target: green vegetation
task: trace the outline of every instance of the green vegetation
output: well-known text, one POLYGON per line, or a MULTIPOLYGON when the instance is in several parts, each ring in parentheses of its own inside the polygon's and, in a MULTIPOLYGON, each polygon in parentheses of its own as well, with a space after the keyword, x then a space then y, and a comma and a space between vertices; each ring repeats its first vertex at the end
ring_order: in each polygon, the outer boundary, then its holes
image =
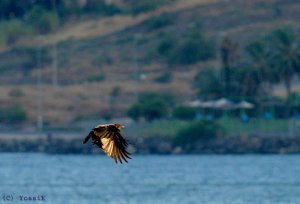
POLYGON ((26 19, 37 24, 34 25, 42 25, 43 28, 45 25, 40 24, 43 20, 49 27, 54 21, 63 22, 67 21, 69 17, 70 18, 78 17, 86 15, 109 16, 121 13, 130 13, 135 15, 157 9, 157 8, 170 2, 170 0, 155 0, 149 1, 145 0, 139 1, 129 0, 124 6, 113 3, 108 3, 104 0, 98 0, 76 1, 64 0, 42 1, 28 1, 30 2, 21 1, 5 0, 0 2, 0 7, 1 19, 8 20, 13 17, 19 19, 19 20, 26 19))
POLYGON ((300 66, 300 62, 299 58, 300 54, 300 46, 299 31, 296 31, 296 28, 289 26, 285 26, 274 30, 268 34, 265 38, 252 42, 246 47, 246 50, 252 60, 250 64, 252 65, 252 73, 251 75, 255 74, 259 77, 256 82, 258 84, 267 81, 271 84, 277 84, 282 82, 286 89, 287 96, 291 95, 291 82, 294 76, 299 74, 300 66))
POLYGON ((234 118, 223 118, 219 120, 218 119, 218 124, 223 127, 226 133, 230 134, 257 133, 257 132, 264 133, 288 132, 289 124, 289 120, 283 119, 267 120, 260 118, 254 119, 247 123, 243 122, 238 119, 234 118))
POLYGON ((195 76, 193 81, 193 85, 197 90, 197 94, 200 98, 205 99, 213 99, 218 98, 223 95, 222 94, 222 86, 223 86, 222 82, 219 78, 219 74, 217 70, 210 68, 206 68, 199 70, 197 74, 195 76))
POLYGON ((163 35, 162 39, 157 46, 157 50, 158 54, 162 55, 168 64, 172 65, 176 64, 181 65, 191 65, 196 63, 200 61, 206 61, 215 57, 215 45, 214 40, 208 38, 204 34, 200 27, 195 26, 187 31, 185 34, 184 40, 182 42, 178 39, 172 34, 167 33, 163 35))
POLYGON ((170 15, 169 15, 163 14, 165 15, 156 16, 151 18, 145 22, 148 26, 150 30, 155 30, 156 32, 156 30, 172 24, 173 23, 175 19, 170 15))
POLYGON ((133 138, 145 138, 155 136, 168 137, 173 138, 181 128, 186 127, 188 123, 187 121, 177 120, 156 120, 149 123, 137 123, 133 125, 135 126, 129 126, 124 129, 127 133, 129 135, 133 138))
POLYGON ((24 96, 24 94, 21 89, 15 88, 11 90, 10 89, 9 96, 13 98, 18 98, 24 96))
POLYGON ((98 74, 100 75, 95 75, 87 77, 85 80, 85 81, 90 82, 100 82, 105 80, 105 76, 102 74, 98 74))
MULTIPOLYGON (((33 69, 37 67, 37 64, 38 48, 23 46, 16 46, 6 52, 2 53, 0 53, 0 58, 4 60, 0 60, 0 74, 2 71, 2 73, 6 72, 11 73, 15 71, 21 71, 24 75, 25 76, 33 69), (13 60, 10 59, 15 59, 13 60)), ((49 63, 50 59, 49 54, 47 49, 43 48, 40 50, 41 54, 41 61, 45 64, 49 63)))
POLYGON ((283 83, 286 90, 287 96, 291 95, 291 80, 300 73, 300 45, 299 32, 293 26, 285 26, 274 30, 269 33, 263 38, 249 43, 245 48, 247 55, 240 57, 242 59, 237 61, 237 53, 240 46, 227 37, 225 37, 220 48, 222 63, 222 71, 211 69, 201 69, 195 77, 193 84, 195 88, 198 89, 198 94, 200 98, 208 98, 213 99, 221 97, 225 97, 234 99, 239 98, 252 98, 252 100, 258 100, 259 97, 272 97, 271 92, 272 86, 275 84, 283 83))
POLYGON ((132 105, 128 108, 127 113, 128 116, 135 121, 138 121, 143 114, 143 107, 140 103, 136 103, 132 105))
POLYGON ((13 125, 21 123, 25 121, 27 116, 26 115, 25 111, 20 106, 16 105, 11 105, 13 106, 10 106, 0 109, 0 123, 4 123, 13 125))
POLYGON ((8 45, 14 44, 17 41, 22 38, 32 35, 33 32, 32 31, 31 27, 25 24, 20 20, 16 19, 12 19, 10 20, 4 21, 0 21, 0 43, 8 45))
MULTIPOLYGON (((231 135, 261 133, 278 133, 288 132, 289 124, 289 120, 283 119, 268 120, 262 119, 252 119, 246 123, 236 118, 220 118, 214 122, 208 121, 202 121, 194 122, 196 121, 176 120, 156 120, 150 123, 137 123, 133 126, 129 126, 123 131, 127 131, 127 134, 134 138, 145 138, 153 136, 160 136, 167 137, 173 139, 181 135, 180 131, 189 129, 189 126, 195 127, 202 127, 208 125, 210 130, 216 128, 218 134, 222 134, 225 133, 231 135)), ((216 132, 210 136, 207 135, 203 138, 212 138, 217 135, 216 132)), ((196 130, 192 128, 189 131, 196 130)), ((190 132, 191 136, 195 134, 190 132)), ((201 135, 200 138, 203 139, 201 135)))
POLYGON ((141 117, 146 118, 144 119, 148 121, 152 121, 154 120, 168 117, 172 106, 173 106, 174 100, 172 96, 164 94, 149 93, 145 93, 141 95, 140 94, 138 101, 128 108, 127 115, 133 119, 134 120, 138 121, 141 117))
POLYGON ((158 54, 163 56, 167 58, 167 57, 171 55, 172 50, 177 46, 177 40, 175 36, 173 34, 169 33, 165 33, 161 36, 160 37, 161 39, 157 47, 157 52, 158 54))
POLYGON ((108 4, 103 0, 87 0, 84 4, 80 4, 80 1, 59 0, 49 1, 32 1, 26 2, 22 1, 4 0, 6 1, 1 1, 0 6, 0 10, 3 19, 9 19, 13 16, 17 18, 21 19, 25 17, 34 9, 38 7, 46 11, 56 10, 57 13, 60 19, 66 19, 67 17, 78 16, 91 13, 96 13, 99 15, 113 15, 122 11, 117 5, 113 4, 108 4))
POLYGON ((196 121, 179 130, 176 136, 173 140, 173 145, 176 146, 180 146, 184 148, 185 149, 194 149, 198 143, 216 138, 220 133, 221 135, 223 131, 221 127, 217 124, 213 122, 203 121, 196 121))
MULTIPOLYGON (((97 16, 101 17, 110 16, 121 13, 131 13, 134 15, 153 10, 169 2, 168 0, 138 1, 128 1, 123 7, 113 3, 107 3, 103 0, 88 0, 80 3, 80 1, 59 0, 47 1, 34 1, 26 2, 20 1, 6 0, 0 2, 0 11, 1 15, 0 26, 0 43, 10 45, 23 38, 35 34, 47 34, 56 30, 61 25, 75 18, 86 16, 97 16)), ((164 16, 151 19, 149 22, 149 26, 153 29, 165 26, 171 23, 171 18, 164 16)))
POLYGON ((159 83, 170 83, 172 80, 172 74, 171 72, 167 72, 162 74, 153 80, 156 82, 159 83))
POLYGON ((200 33, 195 33, 186 39, 177 49, 171 58, 168 59, 169 63, 173 63, 174 61, 180 64, 186 65, 198 63, 196 62, 200 61, 205 61, 211 59, 215 56, 214 43, 209 40, 204 38, 200 33))
POLYGON ((153 0, 149 1, 145 0, 140 1, 130 0, 128 2, 129 6, 128 11, 134 15, 137 15, 141 13, 148 12, 156 9, 163 5, 167 4, 167 3, 171 1, 167 0, 153 0))
POLYGON ((40 6, 34 6, 26 15, 25 20, 26 18, 26 23, 30 26, 32 26, 36 32, 37 33, 41 34, 45 34, 53 31, 58 27, 59 23, 59 18, 57 14, 55 12, 49 11, 40 6))
MULTIPOLYGON (((245 99, 255 104, 255 108, 248 111, 253 123, 252 118, 261 117, 265 110, 274 110, 274 118, 289 118, 300 111, 300 99, 292 86, 296 82, 300 72, 300 53, 299 28, 291 26, 274 27, 280 23, 292 18, 291 22, 295 22, 294 16, 284 15, 278 17, 276 25, 267 19, 261 23, 269 25, 261 30, 255 26, 261 25, 259 18, 272 15, 269 2, 261 0, 262 6, 258 18, 253 18, 253 11, 245 10, 245 16, 239 11, 233 11, 229 5, 222 8, 210 3, 202 7, 198 3, 186 10, 183 5, 174 3, 169 11, 162 9, 134 19, 127 15, 136 15, 156 9, 173 1, 170 0, 138 1, 116 1, 112 2, 101 0, 72 1, 68 0, 22 2, 18 1, 6 0, 0 3, 1 18, 0 25, 0 42, 2 51, 0 55, 1 84, 23 84, 30 86, 36 83, 39 50, 37 36, 42 34, 47 36, 40 53, 43 70, 43 84, 47 90, 53 76, 52 64, 53 50, 52 42, 56 42, 57 54, 58 76, 60 84, 76 85, 83 82, 88 87, 97 87, 88 83, 103 83, 105 95, 111 99, 99 104, 93 103, 95 111, 89 110, 86 114, 108 112, 109 117, 122 117, 126 115, 125 107, 129 107, 127 114, 135 120, 144 119, 152 122, 166 118, 185 120, 192 120, 195 116, 195 110, 187 107, 180 107, 183 102, 194 99, 207 100, 224 97, 237 102, 245 99), (139 88, 140 98, 134 103, 129 99, 134 93, 136 84, 132 82, 130 76, 138 76, 143 73, 146 77, 139 88), (165 97, 143 94, 147 90, 167 90, 180 100, 179 104, 165 97), (113 28, 109 36, 101 31, 105 23, 113 28), (102 19, 119 13, 127 17, 124 23, 119 17, 102 19), (122 95, 119 88, 113 88, 117 80, 122 81, 122 95), (278 92, 277 86, 284 87, 287 95, 278 92), (273 90, 282 97, 280 100, 275 99, 273 90), (65 27, 57 33, 48 34, 57 30, 61 25, 65 27), (72 37, 72 31, 78 31, 79 37, 72 37), (109 73, 110 80, 105 80, 106 75, 100 73, 109 73), (220 27, 228 36, 220 35, 220 27), (249 21, 250 29, 242 22, 249 21), (212 17, 216 19, 214 24, 210 23, 212 17)), ((57 109, 71 110, 64 115, 70 114, 65 118, 75 118, 75 114, 87 116, 79 110, 80 106, 70 105, 63 102, 57 109)), ((12 91, 3 104, 22 96, 27 100, 32 94, 24 94, 12 91)), ((65 93, 68 97, 83 90, 78 86, 78 90, 65 93)), ((217 119, 221 114, 221 110, 210 111, 217 119)), ((91 103, 92 94, 86 93, 86 104, 91 103)), ((239 118, 239 111, 232 111, 232 117, 239 118)), ((286 6, 288 10, 294 5, 300 5, 294 2, 286 6)), ((59 86, 63 93, 69 87, 59 86)), ((256 6, 249 2, 249 7, 256 8, 256 6)), ((24 93, 29 93, 25 86, 24 93)))
POLYGON ((173 117, 177 119, 184 120, 193 120, 195 118, 197 109, 196 108, 181 106, 174 108, 173 113, 173 117))
POLYGON ((105 1, 93 0, 89 0, 85 5, 82 10, 82 13, 91 13, 106 16, 111 16, 122 12, 121 8, 120 8, 116 5, 112 3, 110 4, 106 4, 105 1))
POLYGON ((275 75, 284 83, 288 97, 291 93, 291 82, 294 75, 300 73, 300 45, 299 32, 295 27, 288 26, 276 29, 268 36, 267 40, 268 46, 269 44, 271 50, 270 63, 273 69, 275 69, 275 75))

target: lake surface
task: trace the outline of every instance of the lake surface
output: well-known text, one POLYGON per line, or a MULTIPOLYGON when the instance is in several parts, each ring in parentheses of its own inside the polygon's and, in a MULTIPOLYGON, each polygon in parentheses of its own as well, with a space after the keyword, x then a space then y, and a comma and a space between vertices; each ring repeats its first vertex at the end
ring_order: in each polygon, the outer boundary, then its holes
POLYGON ((133 155, 133 159, 127 164, 123 165, 117 164, 107 157, 102 155, 52 155, 33 153, 0 153, 0 203, 51 203, 55 204, 72 203, 79 204, 108 203, 121 204, 125 203, 140 204, 157 204, 161 203, 174 204, 276 204, 300 204, 300 155, 228 155, 224 156, 218 155, 175 155, 163 156, 153 155, 149 156, 133 155), (30 201, 24 202, 25 197, 29 199, 40 199, 40 201, 30 201))

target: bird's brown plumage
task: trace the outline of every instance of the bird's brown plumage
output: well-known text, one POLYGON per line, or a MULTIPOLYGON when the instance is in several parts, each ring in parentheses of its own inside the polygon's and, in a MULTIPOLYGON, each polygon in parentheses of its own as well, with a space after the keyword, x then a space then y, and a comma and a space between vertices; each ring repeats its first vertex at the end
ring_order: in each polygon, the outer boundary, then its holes
POLYGON ((89 135, 84 138, 83 143, 83 144, 87 143, 90 138, 92 138, 94 144, 96 145, 102 150, 110 157, 114 159, 116 163, 118 162, 123 163, 122 161, 128 162, 127 159, 131 159, 130 154, 126 149, 128 145, 127 141, 123 138, 121 134, 121 130, 124 126, 120 124, 107 124, 103 125, 99 125, 94 128, 89 134, 89 135))

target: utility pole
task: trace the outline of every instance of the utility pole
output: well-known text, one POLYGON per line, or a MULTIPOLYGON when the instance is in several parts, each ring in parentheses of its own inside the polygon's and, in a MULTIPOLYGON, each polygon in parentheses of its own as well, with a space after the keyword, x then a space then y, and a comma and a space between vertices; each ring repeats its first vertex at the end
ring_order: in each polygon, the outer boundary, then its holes
POLYGON ((57 46, 55 42, 54 41, 53 47, 53 51, 52 55, 53 53, 52 60, 52 83, 54 88, 57 88, 58 84, 58 70, 57 55, 57 46))
MULTIPOLYGON (((58 70, 57 53, 57 46, 56 42, 53 42, 53 46, 52 59, 52 83, 54 88, 57 88, 58 84, 58 70)), ((57 9, 56 0, 52 0, 52 7, 55 14, 58 15, 57 13, 57 9)))
POLYGON ((37 129, 39 134, 42 134, 43 130, 43 101, 42 82, 42 53, 41 45, 43 40, 43 36, 39 36, 39 44, 37 50, 37 129))
POLYGON ((133 48, 134 59, 135 73, 135 79, 137 83, 136 94, 135 92, 136 96, 137 101, 138 100, 139 94, 140 78, 140 70, 138 62, 138 47, 137 42, 140 38, 142 36, 138 33, 134 35, 133 48))

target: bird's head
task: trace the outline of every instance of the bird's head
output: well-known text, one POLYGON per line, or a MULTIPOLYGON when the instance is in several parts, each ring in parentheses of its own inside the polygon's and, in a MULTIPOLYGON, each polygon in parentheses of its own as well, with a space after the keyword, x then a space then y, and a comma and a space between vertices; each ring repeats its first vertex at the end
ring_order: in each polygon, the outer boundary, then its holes
POLYGON ((121 129, 125 127, 124 125, 120 124, 113 124, 119 129, 121 129))

